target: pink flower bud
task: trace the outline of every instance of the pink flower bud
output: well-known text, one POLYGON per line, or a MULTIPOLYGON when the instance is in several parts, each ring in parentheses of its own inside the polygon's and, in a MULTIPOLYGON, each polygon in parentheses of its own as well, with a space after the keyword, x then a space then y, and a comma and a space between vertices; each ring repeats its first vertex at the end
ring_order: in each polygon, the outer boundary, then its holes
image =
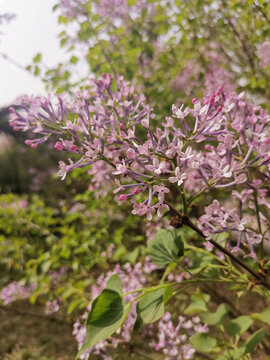
POLYGON ((217 111, 218 113, 222 111, 222 106, 218 106, 217 111))
POLYGON ((29 146, 31 146, 32 141, 28 139, 26 141, 25 139, 25 144, 29 146))
POLYGON ((125 127, 123 123, 119 123, 121 124, 119 126, 121 130, 125 130, 125 127))
POLYGON ((218 92, 217 93, 219 94, 223 92, 223 86, 222 85, 218 88, 218 92))
POLYGON ((63 150, 63 146, 61 142, 57 141, 55 145, 54 146, 55 149, 59 151, 63 150))
POLYGON ((32 143, 31 146, 32 148, 36 149, 38 145, 34 143, 32 143))
POLYGON ((123 194, 122 194, 118 197, 118 201, 126 201, 127 199, 127 195, 123 194))
POLYGON ((206 144, 204 148, 207 150, 211 150, 212 148, 210 144, 206 144))
POLYGON ((71 147, 70 147, 72 151, 77 151, 78 149, 79 148, 75 145, 71 145, 71 147))
POLYGON ((133 192, 134 195, 139 194, 141 191, 141 189, 137 187, 136 187, 133 192))
POLYGON ((211 95, 209 101, 212 106, 214 104, 215 96, 216 95, 211 95))
POLYGON ((198 100, 198 98, 193 98, 192 101, 193 106, 198 100))

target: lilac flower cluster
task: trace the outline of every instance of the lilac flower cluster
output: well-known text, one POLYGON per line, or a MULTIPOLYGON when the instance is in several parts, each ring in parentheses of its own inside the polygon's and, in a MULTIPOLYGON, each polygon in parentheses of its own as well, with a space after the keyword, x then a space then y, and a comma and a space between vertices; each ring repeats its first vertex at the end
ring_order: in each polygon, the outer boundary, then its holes
POLYGON ((264 68, 270 64, 270 42, 268 41, 266 41, 259 45, 258 50, 258 56, 260 60, 260 67, 263 68, 264 68))
POLYGON ((1 298, 4 304, 7 305, 17 300, 20 300, 29 298, 33 292, 37 287, 37 284, 26 285, 21 281, 19 282, 13 281, 1 290, 1 298))
POLYGON ((6 22, 7 23, 14 19, 16 15, 11 13, 3 13, 5 14, 1 14, 0 17, 0 25, 1 25, 6 22))
POLYGON ((62 15, 67 18, 72 19, 85 14, 85 12, 84 8, 88 1, 89 0, 59 0, 59 8, 60 10, 62 15))
MULTIPOLYGON (((67 173, 76 168, 92 165, 91 172, 94 177, 93 189, 104 186, 114 179, 117 187, 114 191, 120 201, 130 200, 133 205, 132 213, 141 216, 145 215, 150 222, 154 214, 160 217, 169 209, 168 204, 172 192, 195 198, 202 193, 214 189, 223 189, 229 195, 241 188, 246 191, 253 190, 252 199, 261 207, 269 207, 267 184, 270 173, 270 117, 259 107, 246 102, 244 94, 229 93, 225 94, 221 86, 215 94, 206 96, 201 102, 196 97, 192 102, 194 107, 186 108, 173 106, 171 115, 158 127, 151 129, 149 122, 154 116, 143 95, 136 95, 132 86, 119 76, 115 81, 108 75, 104 75, 101 80, 91 83, 89 88, 77 93, 73 101, 69 102, 63 95, 52 98, 21 98, 17 103, 17 109, 11 108, 11 125, 16 130, 29 131, 33 134, 42 136, 26 140, 26 143, 34 148, 46 141, 52 136, 56 137, 55 149, 72 154, 68 164, 61 160, 59 174, 63 180, 67 173), (80 158, 74 163, 75 156, 80 158), (107 166, 101 166, 101 162, 107 166)), ((237 219, 232 213, 221 229, 209 221, 212 213, 213 205, 199 222, 207 237, 222 230, 239 230, 244 223, 241 212, 237 219)), ((254 236, 249 235, 248 244, 254 243, 254 236)), ((260 218, 264 216, 262 211, 254 208, 260 218)), ((259 219, 258 226, 253 232, 260 232, 259 219)))
POLYGON ((179 72, 176 78, 173 80, 172 85, 172 89, 175 91, 180 91, 184 93, 185 95, 190 96, 190 95, 195 87, 197 86, 200 72, 200 68, 194 61, 188 60, 185 65, 179 72))
POLYGON ((206 73, 205 78, 205 92, 209 94, 215 92, 216 89, 220 86, 222 86, 225 92, 228 93, 233 92, 235 89, 235 84, 233 84, 230 78, 230 73, 226 70, 222 68, 217 66, 216 63, 212 63, 208 72, 206 73))
POLYGON ((206 324, 202 325, 198 316, 193 317, 192 319, 188 319, 183 316, 178 317, 178 322, 177 326, 174 326, 170 313, 166 312, 162 318, 158 323, 158 332, 157 334, 158 342, 152 341, 149 346, 153 347, 157 352, 161 350, 165 356, 164 360, 172 360, 193 359, 195 353, 195 349, 189 344, 190 340, 195 333, 208 333, 208 327, 206 324))
MULTIPOLYGON (((98 0, 92 3, 94 12, 100 16, 104 20, 112 22, 126 20, 130 17, 136 16, 137 18, 143 9, 149 10, 153 9, 154 5, 149 3, 145 0, 137 0, 136 5, 130 5, 127 0, 98 0)), ((72 19, 77 18, 82 15, 87 15, 87 3, 89 3, 89 0, 59 0, 59 9, 61 13, 65 17, 72 19)))
POLYGON ((60 309, 59 301, 56 299, 55 299, 51 301, 47 301, 45 305, 45 313, 46 315, 50 315, 54 313, 59 311, 60 309))
POLYGON ((149 3, 145 0, 137 0, 136 5, 130 5, 127 0, 99 0, 96 6, 96 12, 102 17, 106 19, 111 21, 118 20, 126 20, 130 17, 138 17, 143 9, 151 11, 155 5, 149 3))

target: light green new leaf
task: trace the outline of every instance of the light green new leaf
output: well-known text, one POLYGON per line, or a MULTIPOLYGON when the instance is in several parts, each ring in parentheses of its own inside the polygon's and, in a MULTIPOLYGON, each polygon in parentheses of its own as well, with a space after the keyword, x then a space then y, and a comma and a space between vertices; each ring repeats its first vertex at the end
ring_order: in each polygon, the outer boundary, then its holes
POLYGON ((116 291, 121 295, 122 293, 122 287, 120 279, 118 275, 119 274, 113 274, 109 279, 107 282, 106 287, 106 289, 110 289, 116 291))
POLYGON ((200 312, 207 312, 208 309, 207 306, 208 301, 209 303, 210 297, 208 294, 194 294, 192 295, 191 296, 191 304, 185 309, 184 313, 185 315, 189 315, 194 314, 200 312))
POLYGON ((40 53, 36 54, 36 55, 33 59, 34 64, 35 63, 39 63, 40 62, 42 58, 42 54, 40 53))
POLYGON ((268 308, 264 309, 261 313, 254 313, 250 315, 251 317, 252 318, 259 321, 264 323, 270 325, 270 308, 268 308))
POLYGON ((157 232, 157 233, 148 245, 148 249, 151 259, 156 265, 160 266, 164 266, 171 263, 178 261, 180 257, 184 255, 184 246, 181 237, 174 231, 162 229, 157 232))
POLYGON ((241 348, 237 348, 239 349, 234 349, 226 350, 216 359, 218 360, 242 360, 243 358, 243 349, 241 348))
POLYGON ((253 321, 251 318, 251 317, 244 315, 245 316, 241 316, 235 319, 230 321, 227 328, 228 332, 233 335, 241 335, 250 327, 253 322, 253 321))
POLYGON ((136 308, 137 314, 137 318, 134 327, 135 331, 145 324, 153 323, 158 320, 164 315, 165 309, 165 305, 172 295, 173 291, 172 286, 168 286, 165 288, 161 288, 147 293, 142 297, 138 303, 136 308))
POLYGON ((213 337, 205 333, 195 333, 191 340, 191 346, 195 348, 194 349, 199 351, 208 353, 209 352, 214 352, 218 350, 220 350, 216 347, 217 343, 217 340, 213 337))
POLYGON ((265 329, 261 329, 257 331, 252 335, 249 338, 245 343, 243 346, 244 349, 243 356, 249 353, 251 353, 262 340, 264 337, 266 333, 265 329))
POLYGON ((203 322, 209 325, 220 325, 224 323, 227 314, 230 310, 230 306, 226 304, 221 304, 217 309, 215 313, 212 313, 208 312, 203 314, 202 315, 201 317, 203 322))

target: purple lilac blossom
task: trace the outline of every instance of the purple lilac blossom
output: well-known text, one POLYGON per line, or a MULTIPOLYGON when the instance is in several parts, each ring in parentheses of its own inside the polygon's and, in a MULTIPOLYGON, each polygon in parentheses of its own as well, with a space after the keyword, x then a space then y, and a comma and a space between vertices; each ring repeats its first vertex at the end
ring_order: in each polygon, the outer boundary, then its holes
MULTIPOLYGON (((193 99, 193 106, 188 108, 172 106, 172 112, 159 127, 152 129, 151 120, 154 116, 153 111, 146 103, 143 94, 136 95, 134 88, 120 76, 114 81, 109 75, 105 75, 98 81, 91 81, 89 88, 77 93, 71 101, 65 96, 56 96, 57 102, 52 96, 47 98, 33 98, 25 97, 18 100, 16 109, 12 108, 10 124, 16 130, 28 131, 35 136, 25 142, 34 148, 51 138, 55 138, 55 149, 71 154, 68 163, 61 161, 59 175, 63 180, 72 169, 88 166, 94 179, 90 187, 93 191, 99 188, 105 191, 112 180, 118 185, 114 191, 120 201, 131 201, 134 215, 146 216, 149 222, 156 216, 160 217, 169 209, 166 202, 172 190, 180 192, 184 190, 193 197, 199 192, 208 192, 212 189, 223 189, 231 193, 240 187, 244 189, 253 189, 252 201, 256 195, 259 206, 269 209, 269 199, 266 184, 270 174, 270 117, 261 107, 253 105, 246 101, 244 93, 224 93, 223 88, 201 100, 193 99), (148 136, 143 139, 138 137, 138 127, 148 136), (264 181, 255 178, 257 173, 264 181), (97 173, 98 169, 102 172, 102 177, 97 173)), ((246 238, 253 258, 253 242, 257 244, 261 237, 254 238, 253 233, 258 233, 258 227, 251 234, 246 231, 246 238)), ((236 230, 225 224, 219 231, 236 230)), ((238 220, 245 228, 241 213, 238 220)), ((208 224, 207 237, 211 235, 208 224)), ((254 207, 249 210, 255 212, 254 207)), ((258 214, 262 217, 263 211, 258 214)), ((231 217, 236 215, 233 211, 231 217)))
POLYGON ((264 68, 270 64, 270 42, 268 41, 266 41, 259 45, 258 50, 258 56, 260 60, 260 67, 263 68, 264 68))
POLYGON ((37 284, 25 285, 24 285, 22 281, 19 282, 13 281, 1 290, 1 298, 4 304, 7 305, 17 300, 20 300, 29 298, 33 292, 37 287, 37 284))
POLYGON ((55 299, 51 301, 47 301, 45 305, 45 314, 48 315, 52 315, 54 313, 58 312, 60 310, 60 306, 57 300, 58 299, 55 299))
POLYGON ((59 8, 63 16, 68 18, 71 19, 78 17, 80 15, 84 15, 85 13, 84 6, 87 4, 88 0, 59 0, 59 8))

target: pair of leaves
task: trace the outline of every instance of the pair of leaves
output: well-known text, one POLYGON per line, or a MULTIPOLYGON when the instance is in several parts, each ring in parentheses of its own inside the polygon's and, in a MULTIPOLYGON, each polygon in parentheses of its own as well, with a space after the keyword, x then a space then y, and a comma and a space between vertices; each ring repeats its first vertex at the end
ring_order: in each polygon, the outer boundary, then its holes
MULTIPOLYGON (((93 347, 98 341, 106 339, 114 333, 124 322, 130 310, 132 303, 126 303, 122 296, 122 287, 119 277, 115 274, 108 281, 106 287, 97 298, 93 301, 91 310, 86 321, 86 338, 85 342, 77 355, 77 358, 87 350, 93 347)), ((179 259, 184 253, 184 247, 181 237, 174 231, 161 229, 151 241, 148 246, 149 253, 152 260, 157 266, 164 266, 173 263, 177 263, 179 259)), ((161 318, 165 311, 165 305, 174 292, 170 285, 164 287, 145 292, 137 304, 137 319, 133 330, 138 329, 145 324, 151 323, 161 318)))
POLYGON ((163 266, 167 265, 171 263, 177 263, 180 257, 184 256, 184 247, 183 242, 180 235, 176 231, 161 229, 157 233, 149 243, 148 245, 148 249, 150 256, 151 260, 158 266, 163 266))
MULTIPOLYGON (((110 278, 107 283, 105 288, 97 298, 93 301, 91 310, 87 318, 86 325, 86 339, 82 347, 78 353, 77 358, 81 356, 85 351, 93 347, 98 341, 103 340, 111 336, 122 325, 129 313, 132 303, 126 303, 122 296, 122 289, 121 282, 118 275, 114 274, 110 278)), ((138 329, 145 324, 148 324, 158 320, 162 317, 165 311, 165 305, 168 300, 172 296, 173 290, 171 286, 164 286, 164 287, 147 291, 142 296, 137 305, 137 319, 134 328, 134 330, 138 329)))
POLYGON ((121 296, 122 292, 122 286, 119 277, 115 274, 108 280, 106 287, 97 298, 93 301, 91 310, 87 318, 86 325, 86 340, 77 355, 77 359, 87 350, 93 347, 98 341, 106 339, 114 333, 124 322, 131 308, 131 303, 126 303, 121 296))

